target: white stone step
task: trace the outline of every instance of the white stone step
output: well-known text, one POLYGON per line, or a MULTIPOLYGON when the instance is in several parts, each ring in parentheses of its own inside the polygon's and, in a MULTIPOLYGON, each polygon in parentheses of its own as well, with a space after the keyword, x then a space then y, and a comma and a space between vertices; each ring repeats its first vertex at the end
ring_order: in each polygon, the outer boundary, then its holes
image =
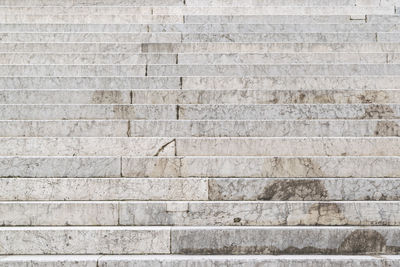
POLYGON ((7 255, 12 254, 16 255, 43 254, 49 254, 53 255, 62 254, 76 254, 80 255, 85 254, 163 254, 170 253, 170 227, 2 227, 0 230, 0 254, 7 255), (9 240, 15 240, 11 243, 9 240))
MULTIPOLYGON (((114 90, 123 89, 181 89, 181 81, 180 77, 146 77, 142 76, 140 77, 136 76, 132 77, 84 77, 9 77, 0 77, 0 88, 3 89, 76 89, 110 89, 114 90)), ((387 78, 385 83, 389 83, 392 81, 387 78)), ((382 79, 380 83, 384 82, 382 79)))
MULTIPOLYGON (((0 181, 0 199, 3 201, 58 201, 86 201, 119 200, 123 201, 132 200, 158 201, 181 200, 208 200, 208 180, 203 178, 67 178, 2 178, 0 181)), ((392 185, 396 187, 397 183, 395 180, 393 183, 388 182, 386 186, 376 186, 376 196, 379 192, 380 187, 387 190, 388 199, 396 200, 400 198, 393 189, 389 190, 392 185)), ((213 198, 218 198, 215 193, 213 198)))
POLYGON ((1 0, 0 3, 1 6, 62 6, 93 6, 91 5, 100 6, 108 5, 115 6, 152 6, 156 5, 164 6, 168 6, 172 5, 173 6, 177 5, 178 6, 183 5, 183 0, 135 0, 131 1, 119 0, 20 0, 16 1, 12 0, 1 0))
MULTIPOLYGON (((400 64, 286 64, 242 65, 182 65, 147 65, 147 76, 241 76, 289 76, 293 75, 298 76, 338 76, 342 75, 365 76, 378 75, 376 76, 389 75, 400 75, 400 64)), ((109 67, 105 65, 100 67, 92 66, 71 68, 84 73, 90 72, 95 74, 106 73, 121 72, 120 76, 127 76, 133 72, 140 73, 143 71, 134 69, 130 66, 111 66, 109 67)), ((50 75, 47 67, 34 66, 8 67, 0 66, 0 73, 12 75, 11 70, 20 71, 24 73, 35 73, 35 75, 45 74, 50 75)), ((64 71, 60 68, 55 70, 51 74, 56 75, 58 71, 64 71)), ((15 76, 20 75, 15 72, 15 76)))
POLYGON ((63 177, 67 178, 84 177, 121 177, 121 157, 0 157, 0 177, 4 178, 17 177, 63 177))
POLYGON ((348 201, 354 201, 373 200, 377 201, 386 200, 394 200, 396 201, 400 199, 400 191, 397 189, 400 184, 400 179, 396 178, 386 178, 382 179, 374 178, 278 178, 210 178, 208 186, 208 199, 218 201, 246 201, 250 200, 269 201, 321 201, 325 200, 348 201))
POLYGON ((83 53, 113 53, 117 52, 122 53, 140 53, 142 44, 138 43, 87 43, 83 42, 77 43, 37 43, 33 42, 29 43, 20 43, 0 43, 0 51, 5 53, 14 52, 28 52, 57 53, 74 53, 78 52, 83 53))
MULTIPOLYGON (((274 178, 287 178, 298 177, 302 178, 333 177, 341 178, 352 177, 359 178, 363 177, 392 178, 399 177, 400 173, 400 157, 348 157, 344 156, 336 157, 191 157, 188 156, 184 157, 122 157, 122 177, 214 177, 225 178, 229 177, 238 178, 242 177, 259 178, 269 177, 274 178)), ((22 168, 16 168, 15 172, 22 168)), ((24 171, 21 175, 26 174, 24 171)))
POLYGON ((262 201, 221 201, 180 201, 160 202, 154 201, 146 202, 84 201, 74 202, 70 201, 20 202, 0 202, 0 210, 2 214, 0 222, 3 226, 103 226, 107 225, 114 226, 120 225, 127 226, 233 226, 293 226, 302 225, 311 226, 316 225, 339 226, 347 225, 362 226, 372 226, 376 225, 399 226, 400 206, 399 201, 326 202, 304 201, 279 202, 275 201, 266 202, 262 201))
MULTIPOLYGON (((291 120, 259 121, 255 120, 237 121, 216 121, 210 120, 194 121, 188 120, 150 121, 138 120, 130 122, 130 136, 145 137, 219 137, 280 137, 284 136, 289 137, 352 137, 395 136, 400 136, 400 120, 384 120, 311 120, 307 121, 301 120, 291 120)), ((8 127, 5 136, 15 136, 14 132, 22 135, 23 131, 15 128, 22 124, 17 123, 13 124, 7 122, 8 127)), ((28 124, 32 131, 37 131, 35 126, 28 124)))
MULTIPOLYGON (((229 23, 252 24, 317 24, 343 24, 349 23, 360 24, 364 24, 366 21, 367 15, 328 15, 254 15, 250 16, 242 15, 190 15, 184 16, 183 21, 186 23, 196 24, 197 23, 229 23)), ((27 23, 28 20, 34 23, 40 23, 65 22, 68 20, 62 17, 52 20, 39 17, 40 16, 34 17, 9 16, 5 17, 1 16, 0 20, 6 23, 27 23)), ((378 15, 371 15, 369 23, 400 23, 400 18, 396 15, 386 15, 382 16, 378 15)), ((141 23, 149 23, 143 18, 135 20, 141 23)), ((72 18, 68 18, 71 23, 73 22, 77 23, 79 21, 72 18)), ((92 23, 91 16, 85 20, 88 23, 92 23)), ((153 22, 164 23, 159 19, 154 19, 153 22)), ((173 22, 171 18, 171 23, 177 23, 178 19, 173 22)), ((114 23, 118 23, 117 21, 113 21, 114 23)))
POLYGON ((398 0, 386 0, 382 1, 378 0, 337 0, 333 1, 323 0, 304 0, 300 1, 296 0, 286 0, 282 1, 274 0, 186 0, 186 5, 191 6, 254 6, 266 6, 271 5, 294 6, 337 6, 344 5, 355 6, 353 5, 362 6, 367 5, 365 6, 374 5, 378 6, 381 5, 393 5, 398 3, 398 0))
POLYGON ((283 33, 288 32, 315 32, 319 33, 340 32, 399 32, 400 28, 399 24, 356 24, 352 23, 342 24, 214 24, 210 23, 204 24, 190 24, 186 23, 180 24, 66 24, 35 24, 30 23, 26 24, 2 24, 0 28, 0 32, 5 33, 14 32, 77 32, 91 33, 102 32, 102 33, 109 32, 163 32, 206 32, 210 33, 217 32, 247 33, 254 32, 264 33, 279 32, 283 33))
POLYGON ((24 138, 0 137, 0 156, 175 156, 301 156, 400 156, 400 140, 396 137, 376 137, 368 138, 364 137, 352 138, 290 138, 286 137, 276 138, 161 138, 112 138, 108 137, 98 138, 93 137, 87 138, 54 138, 24 138))
MULTIPOLYGON (((184 120, 301 120, 324 119, 400 119, 400 105, 394 104, 298 104, 290 105, 268 104, 266 105, 178 105, 178 118, 184 120)), ((17 107, 21 114, 24 107, 29 107, 25 106, 10 105, 10 107, 17 107)), ((157 106, 157 108, 153 107, 153 110, 161 110, 161 106, 157 106)), ((11 116, 18 116, 16 109, 11 116)), ((150 119, 151 115, 141 115, 150 119)), ((39 106, 38 111, 46 110, 39 106)), ((11 108, 6 111, 10 112, 13 111, 11 108)), ((8 105, 4 105, 0 107, 8 107, 8 105)), ((27 119, 30 119, 31 114, 27 119)))
POLYGON ((394 6, 384 6, 380 7, 374 6, 320 6, 299 6, 295 7, 281 6, 247 6, 229 7, 223 6, 219 7, 199 6, 194 7, 190 6, 167 6, 138 7, 114 6, 110 7, 90 6, 58 7, 0 7, 0 15, 5 15, 9 14, 18 15, 81 15, 146 15, 323 15, 327 14, 332 15, 356 15, 375 14, 379 15, 390 14, 394 14, 394 6))
MULTIPOLYGON (((132 103, 137 104, 293 104, 297 103, 302 104, 346 104, 369 103, 381 104, 390 103, 400 103, 400 91, 396 89, 390 90, 330 90, 225 90, 188 90, 184 89, 168 90, 146 90, 132 90, 132 103)), ((26 99, 33 103, 58 103, 62 101, 59 96, 66 94, 71 94, 63 100, 67 101, 71 98, 75 99, 75 91, 70 90, 60 91, 39 91, 28 90, 19 92, 16 90, 0 90, 0 102, 6 103, 16 103, 20 104, 24 103, 26 99), (38 100, 34 95, 42 96, 38 100)), ((96 103, 91 99, 96 99, 97 103, 116 101, 117 94, 112 91, 114 97, 106 97, 112 94, 105 94, 100 95, 101 90, 99 93, 85 94, 81 91, 82 99, 74 102, 85 101, 89 103, 96 103), (95 98, 93 96, 101 95, 95 98)), ((125 97, 126 100, 130 97, 125 97)))
POLYGON ((127 137, 129 134, 129 122, 126 120, 4 120, 0 122, 0 136, 7 137, 7 136, 20 137, 26 136, 31 137, 47 137, 51 136, 58 137, 127 137))
POLYGON ((279 256, 261 255, 225 255, 221 256, 211 255, 203 255, 199 256, 193 255, 188 256, 184 255, 118 255, 113 256, 107 255, 102 256, 98 255, 76 255, 72 256, 66 255, 60 255, 56 256, 48 255, 31 255, 27 256, 8 256, 0 258, 0 267, 15 267, 24 266, 27 264, 40 264, 41 266, 52 267, 62 266, 69 267, 81 266, 82 267, 119 267, 126 266, 139 267, 156 266, 175 267, 202 266, 207 267, 222 266, 249 267, 257 265, 266 266, 275 266, 273 265, 299 267, 303 266, 316 267, 338 267, 353 266, 374 267, 388 265, 394 265, 399 261, 399 256, 393 255, 380 255, 379 258, 374 256, 322 255, 283 255, 279 256))
POLYGON ((98 105, 76 105, 72 104, 60 105, 53 105, 0 105, 0 120, 78 120, 82 119, 86 120, 125 119, 176 119, 177 115, 177 109, 176 105, 114 105, 110 104, 98 105))

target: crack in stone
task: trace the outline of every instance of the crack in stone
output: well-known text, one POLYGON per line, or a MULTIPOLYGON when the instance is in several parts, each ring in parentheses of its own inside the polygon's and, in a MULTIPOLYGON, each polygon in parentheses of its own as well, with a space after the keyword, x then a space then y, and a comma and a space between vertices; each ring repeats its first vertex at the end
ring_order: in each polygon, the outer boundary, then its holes
POLYGON ((165 148, 172 143, 174 143, 175 145, 175 153, 176 155, 176 139, 174 139, 170 141, 162 146, 158 150, 154 156, 159 156, 159 154, 163 151, 164 151, 165 148))

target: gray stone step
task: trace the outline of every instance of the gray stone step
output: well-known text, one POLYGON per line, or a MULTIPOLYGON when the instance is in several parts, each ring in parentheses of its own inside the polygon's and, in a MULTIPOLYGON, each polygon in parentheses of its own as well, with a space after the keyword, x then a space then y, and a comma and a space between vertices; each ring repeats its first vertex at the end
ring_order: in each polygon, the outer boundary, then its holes
MULTIPOLYGON (((121 89, 180 89, 182 85, 180 77, 132 77, 111 77, 113 76, 105 77, 13 77, 7 76, 9 77, 0 77, 0 88, 3 89, 76 89, 121 89)), ((387 83, 393 84, 396 80, 391 83, 391 79, 387 78, 387 82, 382 79, 380 82, 377 78, 377 83, 387 83)))
POLYGON ((149 253, 154 254, 163 254, 170 253, 170 227, 2 227, 0 230, 0 241, 1 247, 0 254, 4 255, 15 254, 13 255, 48 254, 54 255, 61 254, 145 254, 149 253), (14 240, 14 242, 9 242, 9 240, 14 240))
POLYGON ((60 137, 125 137, 129 135, 129 122, 126 120, 15 120, 1 121, 0 119, 0 136, 6 136, 21 137, 25 136, 32 137, 47 137, 51 136, 60 137))
POLYGON ((176 105, 114 105, 108 104, 100 105, 72 105, 67 104, 65 105, 0 105, 0 119, 3 120, 78 120, 82 119, 86 120, 125 119, 176 119, 177 115, 177 109, 176 105))
POLYGON ((286 0, 282 1, 274 0, 186 0, 186 5, 191 6, 266 6, 271 5, 294 6, 304 6, 302 5, 311 6, 327 6, 348 5, 352 6, 357 5, 357 6, 370 5, 377 5, 375 6, 384 5, 393 5, 399 2, 397 0, 387 0, 383 1, 375 0, 337 0, 333 1, 323 0, 304 0, 300 1, 296 0, 286 0))
POLYGON ((258 265, 265 266, 273 266, 278 264, 283 267, 299 267, 303 266, 316 267, 336 267, 355 266, 374 267, 395 265, 399 261, 399 256, 393 255, 380 255, 379 258, 374 256, 322 255, 284 255, 280 256, 260 255, 231 255, 227 256, 205 255, 200 256, 192 255, 188 256, 184 255, 117 255, 113 256, 107 255, 103 256, 97 255, 73 255, 75 256, 63 255, 56 256, 48 255, 31 255, 27 256, 8 256, 0 258, 0 267, 15 267, 24 266, 27 264, 41 264, 47 267, 56 267, 61 265, 68 267, 76 266, 89 267, 120 267, 124 266, 141 267, 153 266, 178 267, 186 267, 200 265, 206 267, 224 266, 243 267, 249 267, 258 265))
POLYGON ((341 178, 352 177, 359 178, 363 177, 392 178, 399 177, 400 173, 400 157, 348 157, 344 156, 338 157, 191 157, 188 156, 184 157, 122 157, 121 174, 125 177, 211 177, 225 178, 229 177, 238 178, 242 177, 259 178, 269 177, 274 178, 287 178, 298 177, 302 178, 333 177, 341 178))
MULTIPOLYGON (((145 137, 240 137, 342 137, 353 137, 394 136, 400 136, 400 120, 388 120, 311 120, 307 121, 299 120, 293 120, 259 121, 255 120, 237 121, 215 121, 211 120, 195 121, 187 120, 159 121, 148 121, 138 120, 130 122, 130 136, 145 137)), ((8 127, 5 136, 14 136, 26 132, 16 128, 22 124, 17 123, 13 124, 7 123, 8 127)), ((37 131, 35 126, 28 125, 30 130, 29 133, 37 131)), ((57 130, 52 129, 51 133, 57 130)))
MULTIPOLYGON (((287 105, 271 104, 269 105, 178 105, 178 118, 184 120, 301 120, 324 119, 400 119, 400 105, 394 104, 303 104, 287 105)), ((23 106, 14 105, 9 107, 17 107, 21 114, 23 106)), ((16 110, 12 113, 14 117, 18 115, 16 110)), ((161 106, 157 106, 156 110, 161 110, 161 106)), ((142 117, 150 118, 151 116, 142 115, 142 117)), ((11 113, 12 109, 7 110, 11 113)), ((44 110, 42 108, 37 109, 44 110)))
MULTIPOLYGON (((228 23, 251 24, 303 24, 301 23, 310 24, 320 24, 324 23, 331 24, 348 24, 346 23, 365 24, 367 16, 362 15, 286 15, 256 15, 252 16, 240 15, 188 15, 183 18, 183 22, 192 24, 201 23, 228 23)), ((38 17, 22 17, 10 16, 2 19, 4 23, 26 23, 28 19, 35 23, 39 23, 43 22, 50 23, 54 21, 38 17)), ((400 17, 393 15, 386 15, 382 16, 376 15, 368 16, 372 20, 367 22, 374 23, 400 23, 400 17), (385 18, 389 16, 391 18, 385 18)), ((66 19, 59 18, 55 21, 66 22, 66 19)), ((162 23, 159 18, 158 20, 154 19, 154 22, 162 23)), ((92 22, 89 17, 88 19, 84 20, 89 23, 92 22)), ((146 23, 145 19, 140 19, 141 23, 146 23)), ((170 22, 174 24, 178 22, 170 22)), ((73 21, 76 23, 79 21, 73 21)), ((70 20, 72 23, 72 18, 70 20)))
POLYGON ((82 225, 95 226, 115 226, 119 225, 128 226, 218 226, 295 226, 302 225, 311 226, 315 225, 340 226, 344 225, 365 226, 383 225, 388 226, 396 226, 400 224, 399 216, 400 204, 396 201, 330 202, 303 201, 299 202, 271 202, 251 201, 243 202, 237 201, 233 202, 197 201, 145 202, 85 201, 74 202, 68 201, 22 202, 0 202, 0 210, 2 214, 0 222, 3 226, 78 226, 82 225))
MULTIPOLYGON (((203 178, 67 178, 2 178, 0 181, 0 199, 3 201, 58 201, 98 201, 119 200, 123 201, 132 200, 158 201, 181 200, 208 200, 208 180, 203 178)), ((391 185, 396 186, 398 182, 394 181, 393 183, 388 183, 386 186, 382 185, 383 190, 388 189, 388 198, 395 200, 400 198, 393 189, 389 190, 391 185)), ((380 186, 376 186, 376 190, 379 190, 380 186)), ((218 197, 214 193, 214 198, 218 197)))
POLYGON ((20 0, 16 1, 10 0, 1 0, 0 3, 1 6, 62 6, 93 6, 91 5, 100 6, 108 5, 115 6, 154 6, 152 5, 168 6, 172 5, 173 6, 177 5, 178 6, 183 5, 183 0, 135 0, 127 2, 124 0, 89 0, 91 1, 85 0, 20 0))
MULTIPOLYGON (((287 64, 253 65, 182 65, 147 65, 147 75, 150 76, 241 76, 289 76, 293 75, 298 76, 337 76, 349 74, 354 76, 385 75, 400 75, 400 64, 287 64)), ((120 72, 120 76, 136 72, 140 76, 142 70, 138 70, 134 69, 130 66, 116 66, 112 67, 102 66, 97 68, 94 66, 90 69, 88 65, 88 69, 81 67, 76 68, 85 73, 91 71, 98 75, 101 73, 120 72)), ((11 67, 4 67, 0 66, 0 73, 11 74, 11 70, 20 71, 25 71, 27 73, 37 73, 38 75, 42 73, 49 75, 48 67, 31 66, 11 67)), ((53 75, 57 74, 54 69, 53 75)))
POLYGON ((49 89, 44 90, 8 89, 0 89, 0 104, 132 104, 244 104, 350 104, 372 103, 381 104, 400 103, 400 91, 396 89, 374 90, 267 90, 202 90, 170 89, 152 90, 148 89, 124 90, 94 90, 72 89, 63 90, 49 89))
POLYGON ((215 32, 247 33, 254 32, 266 33, 277 32, 285 33, 296 32, 315 32, 319 33, 340 32, 396 32, 400 31, 400 24, 357 24, 353 23, 341 24, 214 24, 210 23, 204 24, 190 24, 186 23, 180 24, 66 24, 68 23, 60 24, 19 24, 7 24, 3 23, 0 28, 0 32, 4 33, 15 32, 77 32, 91 33, 100 32, 176 32, 206 32, 210 33, 215 32))
POLYGON ((398 187, 400 184, 400 179, 396 178, 386 178, 382 179, 372 178, 276 178, 210 178, 208 186, 208 199, 216 201, 246 201, 250 200, 267 201, 322 201, 326 200, 341 201, 354 201, 373 200, 377 201, 386 200, 400 200, 400 194, 398 187))
MULTIPOLYGON (((400 103, 400 91, 396 89, 390 90, 288 90, 211 90, 188 90, 184 89, 168 90, 146 90, 132 90, 132 103, 139 104, 293 104, 297 103, 302 104, 346 104, 369 103, 381 104, 390 103, 400 103)), ((6 91, 0 91, 0 102, 7 103, 15 103, 22 104, 27 99, 32 102, 47 103, 59 103, 56 101, 67 101, 71 98, 75 99, 75 91, 70 90, 60 91, 38 91, 28 90, 19 92, 16 90, 8 90, 6 91), (62 100, 58 100, 60 96, 67 94, 71 95, 62 100), (42 96, 38 100, 33 95, 42 96)), ((118 94, 112 91, 108 94, 106 93, 99 95, 101 91, 97 93, 89 93, 79 92, 82 96, 81 100, 74 102, 85 101, 88 103, 95 103, 92 99, 96 99, 97 103, 109 102, 116 101, 118 94), (100 96, 95 98, 94 96, 100 96)), ((129 97, 125 97, 124 100, 129 99, 129 97)))
MULTIPOLYGON (((88 14, 90 15, 38 15, 8 14, 6 15, 0 15, 0 21, 3 23, 48 23, 52 24, 57 23, 80 24, 90 24, 94 23, 107 24, 119 24, 142 23, 184 23, 184 16, 176 15, 104 15, 88 14)), ((333 22, 346 21, 346 17, 348 20, 350 16, 343 16, 335 17, 327 21, 333 22)), ((325 21, 320 17, 315 19, 315 21, 325 21)), ((310 21, 309 19, 299 18, 301 20, 310 21)), ((279 22, 279 19, 275 20, 279 22)))
POLYGON ((138 43, 87 43, 83 42, 79 43, 37 43, 33 42, 29 43, 20 43, 0 43, 0 51, 5 53, 14 52, 28 52, 57 53, 76 53, 77 51, 81 53, 113 53, 117 52, 122 53, 140 53, 142 44, 138 43))

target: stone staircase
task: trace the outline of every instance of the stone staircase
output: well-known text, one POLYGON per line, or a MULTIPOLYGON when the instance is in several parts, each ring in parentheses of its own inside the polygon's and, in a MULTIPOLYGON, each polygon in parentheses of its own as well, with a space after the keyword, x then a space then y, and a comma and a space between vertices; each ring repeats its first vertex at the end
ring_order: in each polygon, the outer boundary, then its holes
POLYGON ((400 266, 400 0, 0 0, 0 267, 52 267, 229 266, 313 267, 350 266, 400 266))

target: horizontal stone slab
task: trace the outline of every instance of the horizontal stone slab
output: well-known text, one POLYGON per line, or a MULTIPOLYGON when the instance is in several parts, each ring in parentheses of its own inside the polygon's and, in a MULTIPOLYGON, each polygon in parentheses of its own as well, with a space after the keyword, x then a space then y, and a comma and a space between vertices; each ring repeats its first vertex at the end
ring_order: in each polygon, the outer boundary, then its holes
POLYGON ((135 0, 131 1, 121 0, 75 0, 21 0, 17 3, 11 0, 1 0, 0 5, 5 6, 41 6, 39 7, 46 6, 93 6, 91 5, 98 6, 105 6, 103 5, 110 6, 108 5, 115 6, 149 6, 158 5, 163 6, 178 5, 183 5, 183 0, 135 0))
POLYGON ((72 77, 99 76, 146 76, 146 65, 0 65, 0 75, 3 76, 16 77, 20 76, 25 77, 40 77, 42 76, 47 77, 51 76, 72 77))
POLYGON ((177 55, 175 54, 151 54, 117 53, 95 53, 70 53, 66 54, 58 53, 0 53, 0 60, 6 64, 63 64, 67 65, 82 64, 95 64, 93 65, 102 64, 141 64, 139 65, 148 64, 175 64, 177 55))
POLYGON ((302 1, 294 0, 285 0, 281 1, 275 0, 256 0, 258 1, 250 0, 216 0, 218 1, 212 0, 186 0, 186 5, 189 6, 270 6, 268 5, 275 6, 338 6, 351 5, 355 5, 356 0, 336 0, 332 1, 322 0, 309 0, 305 1, 301 0, 302 1))
POLYGON ((263 179, 257 178, 209 178, 209 200, 225 200, 223 201, 239 200, 243 201, 248 200, 279 201, 315 201, 326 200, 349 201, 376 200, 400 200, 400 193, 397 189, 400 184, 400 179, 396 178, 387 178, 383 179, 371 178, 294 178, 287 179, 283 178, 267 178, 263 179))
POLYGON ((392 178, 399 177, 400 173, 400 157, 190 157, 126 157, 122 158, 122 177, 208 177, 225 178, 229 177, 236 178, 246 177, 255 178, 292 178, 296 177, 303 178, 318 178, 331 177, 344 178, 351 177, 360 178, 385 177, 392 178))
POLYGON ((1 247, 0 254, 28 255, 31 254, 50 254, 54 255, 59 254, 142 254, 146 253, 159 254, 163 254, 170 253, 170 231, 168 227, 65 227, 2 227, 0 230, 0 241, 1 247), (10 243, 9 240, 16 241, 10 243))
POLYGON ((0 222, 3 226, 57 226, 80 225, 98 226, 105 225, 118 225, 119 216, 118 211, 119 207, 117 202, 66 202, 0 202, 0 210, 2 215, 0 222))
MULTIPOLYGON (((323 23, 337 24, 344 23, 365 23, 365 19, 351 19, 351 15, 293 15, 289 16, 285 15, 256 15, 252 16, 240 15, 188 15, 184 17, 185 23, 219 23, 262 24, 299 24, 304 23, 308 24, 323 23)), ((375 15, 377 23, 381 22, 379 15, 375 15)), ((394 21, 387 21, 387 23, 397 23, 394 21)), ((10 19, 3 22, 11 23, 10 19)), ((32 21, 37 23, 40 21, 34 20, 32 21)))
POLYGON ((32 90, 20 89, 0 89, 0 104, 131 104, 131 90, 99 90, 69 89, 65 90, 49 89, 32 90))
MULTIPOLYGON (((264 42, 256 43, 239 43, 227 42, 207 43, 203 42, 191 43, 166 43, 142 44, 142 51, 146 53, 150 52, 155 53, 159 52, 178 53, 231 53, 238 52, 257 53, 288 52, 368 52, 392 52, 400 52, 400 49, 396 43, 379 43, 375 42, 371 43, 303 43, 271 43, 264 39, 264 42)), ((0 42, 0 52, 3 45, 0 42)))
MULTIPOLYGON (((151 43, 164 42, 181 42, 181 34, 179 33, 106 33, 74 33, 65 32, 63 33, 0 33, 1 42, 59 42, 66 43, 70 42, 74 43, 81 42, 91 43, 104 42, 129 42, 138 43, 147 42, 151 43)), ((84 16, 90 16, 89 14, 84 16)), ((368 39, 368 36, 364 37, 368 39)))
POLYGON ((92 201, 109 200, 160 200, 208 200, 208 183, 207 179, 199 178, 154 178, 67 178, 2 178, 0 181, 0 200, 7 201, 13 200, 16 201, 74 201, 72 200, 81 201, 88 200, 92 201))
MULTIPOLYGON (((350 74, 354 76, 389 75, 400 75, 400 64, 315 64, 281 64, 259 65, 185 65, 147 65, 147 72, 148 76, 289 76, 293 75, 298 76, 338 76, 350 74)), ((121 67, 121 71, 126 71, 126 76, 131 70, 127 67, 121 67)), ((104 68, 105 72, 109 69, 104 68)), ((103 71, 99 69, 98 71, 103 71)))
POLYGON ((119 223, 122 225, 160 225, 183 226, 232 226, 236 225, 251 226, 300 225, 355 225, 359 226, 374 225, 399 225, 399 216, 400 204, 395 202, 279 202, 203 202, 122 202, 119 206, 119 223))
POLYGON ((76 177, 120 177, 121 173, 121 157, 0 157, 0 178, 25 177, 76 177))
POLYGON ((171 138, 112 138, 108 137, 98 138, 93 137, 87 138, 52 138, 48 137, 44 138, 8 138, 0 137, 0 148, 1 146, 0 156, 85 156, 153 156, 160 155, 171 156, 175 155, 176 145, 176 141, 171 138))
POLYGON ((181 87, 179 77, 115 77, 109 76, 111 77, 0 77, 0 88, 3 89, 112 89, 116 90, 121 89, 178 89, 181 87))
MULTIPOLYGON (((400 91, 396 89, 390 90, 359 90, 355 89, 351 90, 257 90, 250 89, 220 90, 211 89, 207 90, 200 89, 194 90, 183 89, 168 90, 164 89, 160 90, 132 90, 132 102, 135 104, 297 104, 351 104, 372 103, 376 104, 395 103, 400 103, 400 91)), ((41 91, 35 91, 30 94, 12 90, 5 91, 0 91, 0 103, 2 94, 4 101, 20 103, 24 101, 23 95, 27 97, 34 94, 40 95, 41 91)), ((46 92, 45 97, 34 101, 57 103, 59 95, 64 94, 60 92, 52 94, 46 92)), ((62 91, 71 94, 70 98, 75 97, 74 92, 69 91, 62 91)), ((77 99, 74 103, 87 100, 82 96, 81 101, 77 99)), ((79 96, 85 94, 80 89, 79 96)), ((104 98, 110 94, 104 93, 104 98)), ((66 95, 65 101, 70 100, 66 95)), ((104 100, 102 98, 99 102, 104 100)))
POLYGON ((69 53, 75 53, 78 51, 81 53, 111 53, 116 51, 128 53, 141 53, 141 44, 137 43, 86 43, 82 42, 78 43, 27 43, 14 42, 16 43, 0 43, 0 51, 5 53, 14 52, 14 53, 25 52, 34 53, 32 52, 53 53, 62 53, 60 52, 69 53))
POLYGON ((47 137, 51 136, 60 137, 126 137, 129 133, 129 122, 122 120, 47 120, 10 120, 6 121, 0 121, 0 136, 19 137, 47 137))
MULTIPOLYGON (((189 43, 198 42, 269 42, 273 43, 277 42, 294 42, 317 43, 338 43, 342 42, 357 43, 369 43, 377 40, 376 33, 182 33, 182 43, 189 42, 189 43)), ((385 42, 385 40, 382 36, 380 41, 385 42)), ((393 43, 393 40, 389 39, 387 40, 393 43)))
POLYGON ((176 105, 113 105, 109 104, 99 105, 68 105, 13 105, 9 105, 0 105, 0 120, 66 120, 70 119, 74 120, 85 119, 85 120, 96 119, 102 120, 107 119, 176 119, 176 105))
MULTIPOLYGON (((279 77, 275 76, 247 77, 234 77, 182 77, 182 89, 204 89, 208 90, 213 89, 238 90, 251 89, 268 90, 349 90, 362 89, 366 90, 381 89, 400 89, 400 76, 368 76, 362 77, 352 76, 338 76, 334 77, 320 76, 309 77, 289 76, 283 76, 279 77)), ((329 95, 329 91, 325 92, 329 95)))
MULTIPOLYGON (((181 156, 400 156, 400 140, 396 137, 351 138, 293 138, 283 137, 281 138, 183 138, 179 138, 175 139, 176 155, 181 156)), ((0 146, 5 146, 5 152, 10 147, 18 147, 18 145, 8 145, 8 143, 13 143, 10 139, 3 139, 0 138, 0 146), (4 140, 7 145, 2 145, 4 140), (12 142, 7 142, 6 140, 10 140, 12 142)), ((55 145, 48 147, 58 147, 55 145)), ((145 149, 143 149, 143 154, 145 153, 145 149)), ((101 146, 97 149, 101 150, 101 146)))
POLYGON ((353 255, 382 254, 397 254, 399 249, 399 241, 400 227, 367 227, 363 228, 353 227, 242 227, 176 227, 171 229, 171 252, 177 254, 272 254, 348 254, 353 255))
POLYGON ((396 119, 400 118, 400 105, 394 104, 334 104, 308 104, 286 105, 270 104, 272 105, 179 105, 178 111, 179 119, 186 120, 300 120, 323 119, 396 119))
MULTIPOLYGON (((399 19, 400 19, 398 15, 392 14, 394 15, 367 15, 367 23, 376 24, 384 24, 395 23, 399 23, 399 19)), ((396 4, 398 4, 397 2, 396 4)))
POLYGON ((43 265, 49 267, 55 267, 61 265, 67 267, 75 267, 78 265, 84 267, 96 267, 97 261, 100 256, 94 255, 76 255, 72 256, 68 255, 69 256, 63 255, 31 255, 27 256, 5 256, 0 258, 0 267, 15 267, 27 265, 43 265))
POLYGON ((306 120, 300 121, 296 120, 288 121, 259 121, 255 120, 239 121, 212 121, 208 120, 196 121, 191 120, 169 121, 131 121, 130 136, 145 137, 244 137, 331 137, 358 137, 389 136, 400 136, 400 121, 396 120, 306 120))
POLYGON ((84 15, 38 15, 9 14, 5 15, 2 15, 2 22, 5 23, 59 23, 80 24, 103 23, 114 23, 118 24, 131 23, 183 23, 184 21, 183 16, 175 15, 169 16, 159 15, 161 16, 153 15, 98 15, 94 14, 84 15))

